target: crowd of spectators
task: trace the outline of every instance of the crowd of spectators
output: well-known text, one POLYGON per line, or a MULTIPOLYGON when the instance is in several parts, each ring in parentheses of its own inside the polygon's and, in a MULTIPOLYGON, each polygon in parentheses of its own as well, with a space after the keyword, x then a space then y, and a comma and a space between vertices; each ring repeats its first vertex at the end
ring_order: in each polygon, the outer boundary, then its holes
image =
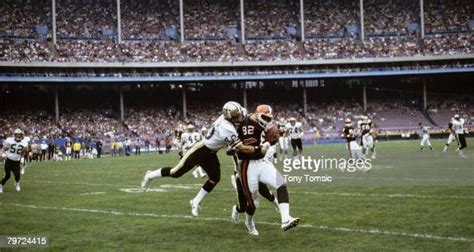
POLYGON ((179 29, 179 10, 178 1, 162 0, 145 0, 141 1, 129 0, 121 0, 121 7, 122 31, 122 37, 126 40, 142 40, 140 39, 149 40, 160 39, 162 40, 167 38, 166 33, 166 28, 175 29, 179 29))
MULTIPOLYGON (((0 136, 9 136, 16 127, 22 128, 32 139, 40 139, 64 137, 87 139, 99 139, 105 143, 130 139, 134 142, 149 143, 155 147, 158 143, 162 147, 171 142, 175 134, 175 130, 191 123, 195 125, 196 130, 200 132, 203 127, 208 129, 219 114, 221 105, 212 103, 207 104, 197 103, 190 107, 187 113, 187 118, 183 120, 181 112, 176 108, 172 106, 131 107, 126 109, 124 122, 120 122, 118 117, 109 115, 102 110, 88 109, 66 109, 62 111, 59 122, 55 123, 52 116, 30 112, 12 113, 4 113, 0 115, 0 136)), ((305 138, 314 139, 316 132, 319 139, 338 139, 345 118, 352 117, 355 125, 365 116, 369 116, 374 121, 379 135, 397 134, 404 133, 416 134, 419 128, 418 122, 431 126, 434 132, 444 132, 447 124, 456 112, 468 121, 465 126, 469 128, 474 126, 471 116, 474 108, 466 103, 460 104, 448 99, 431 105, 427 110, 428 115, 432 117, 434 124, 425 117, 422 111, 401 101, 374 100, 369 103, 367 112, 363 111, 362 104, 356 100, 346 99, 340 99, 335 101, 309 102, 306 115, 303 115, 303 109, 300 104, 295 104, 278 102, 270 103, 274 109, 275 121, 284 122, 291 117, 295 117, 302 122, 306 133, 305 138)))
POLYGON ((115 1, 111 0, 90 1, 78 2, 80 1, 60 0, 57 3, 57 31, 58 37, 75 38, 99 38, 107 35, 102 32, 107 29, 111 29, 115 26, 117 18, 115 4, 114 6, 115 1))
POLYGON ((184 2, 184 34, 186 35, 186 39, 193 40, 218 39, 225 39, 229 37, 227 30, 230 28, 237 28, 240 18, 239 8, 236 1, 214 0, 188 0, 184 2))
POLYGON ((297 27, 298 9, 297 1, 277 0, 257 0, 255 1, 244 1, 245 23, 245 33, 247 38, 270 39, 274 39, 287 38, 291 37, 287 29, 291 27, 297 27))
POLYGON ((359 2, 350 0, 329 1, 321 0, 308 0, 304 2, 305 11, 304 12, 305 18, 304 22, 305 30, 305 34, 307 38, 327 37, 341 37, 356 36, 346 29, 349 26, 357 26, 359 21, 359 2))
POLYGON ((1 61, 112 62, 194 62, 213 61, 228 62, 254 60, 290 60, 387 57, 425 55, 440 55, 472 52, 472 30, 468 22, 474 22, 472 14, 474 4, 467 0, 425 0, 426 39, 420 39, 420 34, 419 1, 393 0, 364 0, 365 42, 359 39, 359 2, 349 0, 305 0, 305 33, 307 40, 303 43, 297 41, 299 30, 299 2, 286 0, 266 0, 244 1, 246 43, 240 43, 240 3, 236 1, 210 0, 184 1, 184 31, 187 41, 179 44, 179 1, 163 0, 121 0, 122 45, 117 43, 117 6, 114 0, 91 1, 87 0, 56 0, 58 43, 54 45, 43 37, 36 36, 37 26, 49 27, 48 35, 51 39, 51 6, 47 0, 30 1, 26 0, 5 0, 0 3, 0 55, 1 61))
POLYGON ((371 35, 414 35, 415 31, 412 31, 408 28, 410 24, 418 23, 420 10, 419 5, 419 1, 389 0, 366 0, 364 3, 364 22, 366 34, 371 35))
POLYGON ((50 62, 55 60, 54 55, 49 46, 47 42, 36 40, 19 40, 7 38, 0 38, 0 61, 15 62, 50 62))
POLYGON ((48 0, 37 0, 26 3, 26 1, 16 0, 2 0, 0 3, 0 35, 24 37, 32 37, 36 36, 35 26, 51 26, 51 6, 48 0))
POLYGON ((229 40, 203 41, 188 41, 181 43, 166 41, 144 41, 126 42, 119 45, 110 40, 59 40, 55 46, 51 43, 35 40, 0 39, 0 60, 16 62, 22 61, 27 62, 37 61, 42 62, 50 61, 55 62, 230 62, 241 61, 296 60, 336 59, 345 58, 375 58, 426 55, 447 55, 473 53, 474 47, 474 37, 470 33, 462 34, 429 35, 424 39, 410 36, 368 37, 364 42, 354 38, 313 39, 301 43, 294 40, 263 40, 249 41, 243 45, 229 40))
POLYGON ((472 28, 470 28, 468 22, 473 20, 474 6, 474 2, 469 0, 424 0, 424 6, 426 33, 435 33, 458 32, 472 32, 472 28))

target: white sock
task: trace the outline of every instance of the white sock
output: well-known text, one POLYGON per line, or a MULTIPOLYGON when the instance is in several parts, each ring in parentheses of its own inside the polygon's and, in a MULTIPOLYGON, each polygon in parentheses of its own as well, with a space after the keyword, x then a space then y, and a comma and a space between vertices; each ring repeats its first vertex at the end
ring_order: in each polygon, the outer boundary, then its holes
POLYGON ((161 169, 162 171, 161 167, 160 169, 155 170, 151 172, 147 175, 149 179, 153 179, 157 178, 162 177, 161 169))
POLYGON ((284 223, 288 221, 290 217, 289 203, 280 203, 279 206, 280 213, 281 215, 281 219, 282 223, 284 223))
POLYGON ((203 199, 207 196, 208 192, 202 188, 201 188, 197 195, 193 198, 193 204, 195 205, 199 205, 203 199))
POLYGON ((253 224, 253 215, 250 215, 246 213, 246 223, 249 224, 253 224))

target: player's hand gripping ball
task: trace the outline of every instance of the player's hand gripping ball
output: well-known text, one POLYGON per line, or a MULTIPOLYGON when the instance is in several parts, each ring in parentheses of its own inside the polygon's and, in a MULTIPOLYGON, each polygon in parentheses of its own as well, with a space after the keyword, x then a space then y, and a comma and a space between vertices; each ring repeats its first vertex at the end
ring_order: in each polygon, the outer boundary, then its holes
POLYGON ((269 142, 272 145, 276 144, 278 142, 279 138, 279 130, 277 125, 273 125, 272 127, 268 129, 265 133, 265 141, 269 142))

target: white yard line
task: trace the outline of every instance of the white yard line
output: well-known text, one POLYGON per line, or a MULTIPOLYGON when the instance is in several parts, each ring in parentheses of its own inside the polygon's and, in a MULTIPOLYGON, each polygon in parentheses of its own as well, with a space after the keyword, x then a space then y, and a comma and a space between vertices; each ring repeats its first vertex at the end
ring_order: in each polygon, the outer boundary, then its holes
MULTIPOLYGON (((169 215, 149 213, 112 211, 108 210, 95 209, 79 208, 56 207, 40 206, 9 203, 2 203, 3 206, 11 206, 25 208, 48 210, 54 210, 74 212, 79 212, 96 213, 109 215, 126 216, 151 217, 158 218, 190 219, 195 219, 205 221, 215 221, 230 222, 230 219, 213 217, 194 217, 190 215, 169 215)), ((433 240, 439 240, 463 242, 474 242, 474 238, 440 236, 436 235, 389 231, 377 229, 364 229, 340 227, 332 227, 321 225, 303 224, 298 226, 301 228, 320 229, 342 232, 359 233, 390 236, 396 236, 414 238, 433 240)), ((267 222, 257 222, 257 224, 266 225, 279 226, 279 223, 267 222)))
MULTIPOLYGON (((407 198, 432 199, 451 199, 470 200, 474 200, 474 196, 454 196, 448 195, 444 196, 436 195, 410 194, 376 194, 366 193, 368 194, 360 193, 339 193, 335 192, 297 191, 290 191, 290 193, 301 194, 306 194, 336 196, 340 196, 344 197, 348 196, 365 197, 407 198)), ((28 180, 23 183, 36 183, 59 184, 69 184, 91 186, 101 186, 123 188, 125 187, 130 188, 139 188, 138 185, 127 185, 105 184, 92 183, 78 182, 58 182, 50 181, 32 180, 28 180)), ((159 186, 159 188, 172 189, 178 190, 179 189, 183 190, 196 189, 202 186, 199 184, 164 184, 159 186)), ((225 191, 235 191, 234 189, 228 188, 217 188, 214 190, 225 191)))
POLYGON ((101 195, 106 193, 104 192, 90 192, 86 193, 81 193, 78 195, 82 196, 95 195, 101 195))

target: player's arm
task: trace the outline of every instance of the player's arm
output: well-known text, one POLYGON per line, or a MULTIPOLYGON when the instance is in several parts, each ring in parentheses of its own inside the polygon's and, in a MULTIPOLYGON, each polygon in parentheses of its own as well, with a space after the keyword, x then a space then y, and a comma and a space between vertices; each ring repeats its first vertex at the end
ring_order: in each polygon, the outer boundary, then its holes
POLYGON ((10 145, 12 145, 8 142, 10 141, 4 141, 3 146, 3 151, 6 152, 10 149, 10 145))
POLYGON ((270 145, 267 141, 263 145, 259 146, 255 146, 245 145, 242 143, 235 147, 235 150, 241 153, 246 154, 255 154, 259 153, 266 154, 267 151, 270 145))

